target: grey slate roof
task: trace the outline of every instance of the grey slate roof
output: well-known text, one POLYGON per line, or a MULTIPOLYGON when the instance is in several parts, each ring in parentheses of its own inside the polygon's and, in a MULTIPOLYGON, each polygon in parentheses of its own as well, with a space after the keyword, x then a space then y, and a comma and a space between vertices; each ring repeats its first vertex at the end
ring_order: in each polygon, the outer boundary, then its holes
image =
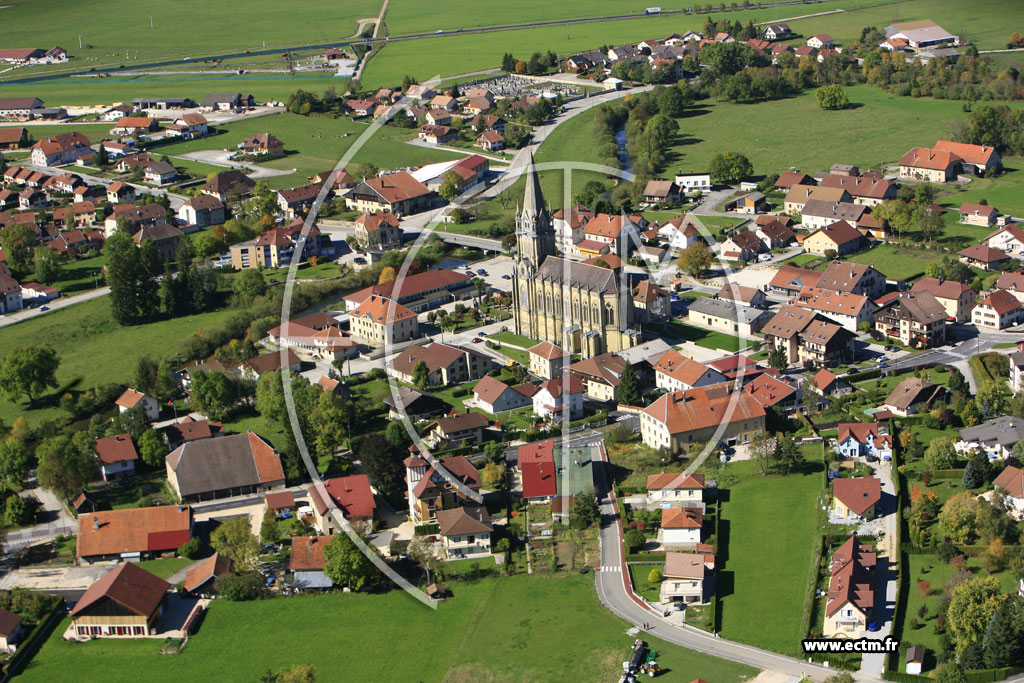
POLYGON ((690 304, 688 310, 692 313, 694 311, 746 324, 752 324, 760 318, 773 317, 771 312, 742 305, 738 305, 734 302, 706 297, 700 297, 690 304))
POLYGON ((564 285, 577 286, 587 290, 604 292, 613 294, 617 292, 617 279, 613 270, 604 267, 571 261, 555 256, 548 256, 538 270, 537 278, 564 285))
POLYGON ((997 445, 1010 449, 1014 444, 1024 439, 1024 419, 1007 416, 1002 416, 978 425, 960 430, 960 437, 964 442, 984 444, 988 446, 997 445))

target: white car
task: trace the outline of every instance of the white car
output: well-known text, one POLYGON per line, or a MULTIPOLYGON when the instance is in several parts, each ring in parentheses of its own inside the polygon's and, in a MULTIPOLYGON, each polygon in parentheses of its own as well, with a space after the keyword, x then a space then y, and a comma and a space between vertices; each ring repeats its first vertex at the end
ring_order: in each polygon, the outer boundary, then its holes
POLYGON ((769 253, 763 253, 765 254, 760 254, 758 257, 758 261, 763 262, 768 262, 772 260, 772 255, 769 253))

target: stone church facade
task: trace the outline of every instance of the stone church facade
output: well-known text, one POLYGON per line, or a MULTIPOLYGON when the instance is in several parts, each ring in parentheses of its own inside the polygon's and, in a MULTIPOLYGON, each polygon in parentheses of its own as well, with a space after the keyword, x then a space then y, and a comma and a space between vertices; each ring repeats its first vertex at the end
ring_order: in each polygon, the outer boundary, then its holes
POLYGON ((523 208, 516 215, 516 250, 513 281, 516 333, 556 344, 568 352, 581 354, 586 357, 633 347, 640 340, 629 282, 612 269, 572 261, 555 256, 555 233, 551 217, 545 207, 537 175, 531 157, 523 208))

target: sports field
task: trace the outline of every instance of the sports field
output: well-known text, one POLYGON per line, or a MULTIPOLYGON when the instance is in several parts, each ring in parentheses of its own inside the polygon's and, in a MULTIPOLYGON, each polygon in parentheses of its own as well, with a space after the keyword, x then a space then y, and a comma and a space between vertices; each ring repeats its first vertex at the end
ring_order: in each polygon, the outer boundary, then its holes
MULTIPOLYGON (((627 624, 607 612, 596 599, 593 574, 564 573, 555 575, 515 576, 452 584, 453 597, 433 611, 399 590, 382 595, 327 594, 247 603, 214 602, 199 631, 180 655, 160 655, 161 640, 110 640, 70 645, 59 637, 67 622, 62 623, 20 677, 26 681, 203 681, 226 680, 255 681, 268 669, 276 671, 297 664, 312 664, 318 668, 318 680, 469 681, 614 681, 631 649, 634 637, 626 634, 627 624)), ((735 683, 756 674, 756 670, 651 639, 667 680, 690 681, 699 678, 717 683, 735 683)))

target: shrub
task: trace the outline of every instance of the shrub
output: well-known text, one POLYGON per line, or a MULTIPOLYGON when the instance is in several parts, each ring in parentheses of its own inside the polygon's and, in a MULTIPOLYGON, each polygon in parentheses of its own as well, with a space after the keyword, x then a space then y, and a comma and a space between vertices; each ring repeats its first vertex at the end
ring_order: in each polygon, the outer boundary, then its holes
POLYGON ((192 538, 177 549, 177 554, 192 560, 197 559, 202 549, 202 542, 197 538, 192 538))

